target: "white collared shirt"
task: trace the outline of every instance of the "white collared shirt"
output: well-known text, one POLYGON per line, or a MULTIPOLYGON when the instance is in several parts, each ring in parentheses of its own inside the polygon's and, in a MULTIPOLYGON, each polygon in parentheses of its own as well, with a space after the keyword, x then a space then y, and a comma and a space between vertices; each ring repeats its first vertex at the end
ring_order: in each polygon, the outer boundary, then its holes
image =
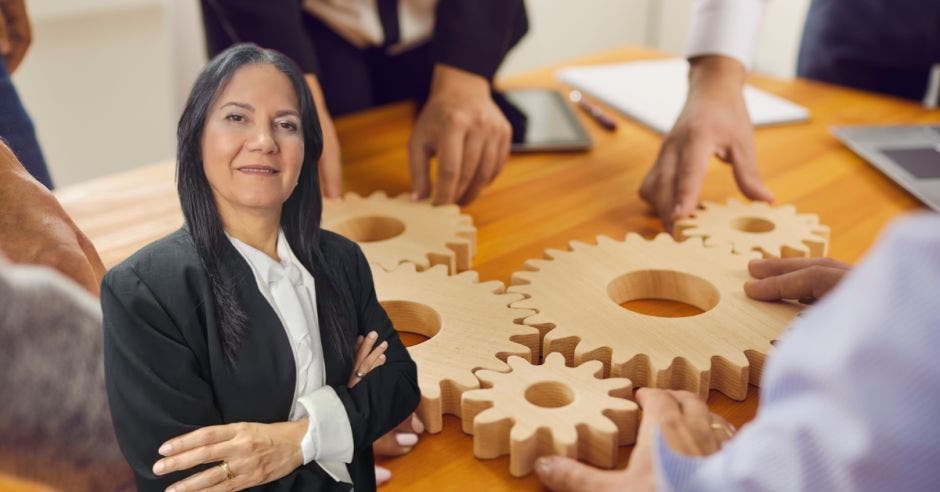
POLYGON ((741 62, 746 68, 750 68, 755 52, 764 9, 767 0, 698 0, 694 3, 690 30, 685 51, 686 58, 715 54, 731 57, 741 62))
POLYGON ((295 363, 296 377, 295 391, 289 420, 295 421, 309 415, 309 425, 301 444, 304 465, 315 460, 334 480, 352 483, 346 464, 351 462, 354 449, 352 431, 344 405, 332 387, 325 384, 325 365, 317 316, 315 283, 311 275, 293 253, 284 234, 280 230, 277 242, 277 253, 279 261, 233 237, 228 235, 231 242, 251 267, 260 291, 279 318, 289 339, 295 363))

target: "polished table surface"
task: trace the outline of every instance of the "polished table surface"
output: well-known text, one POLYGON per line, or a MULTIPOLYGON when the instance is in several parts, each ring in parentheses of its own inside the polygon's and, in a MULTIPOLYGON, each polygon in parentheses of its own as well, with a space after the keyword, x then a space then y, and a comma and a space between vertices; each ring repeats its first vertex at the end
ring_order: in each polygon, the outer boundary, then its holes
MULTIPOLYGON (((579 117, 594 139, 593 150, 581 153, 542 153, 512 156, 499 178, 463 211, 472 216, 478 231, 478 250, 472 265, 482 279, 508 281, 527 259, 540 257, 546 248, 565 248, 570 240, 592 241, 601 234, 620 239, 629 231, 652 237, 663 228, 636 193, 642 178, 656 156, 662 136, 617 115, 618 129, 609 133, 579 111, 579 117)), ((939 122, 940 111, 927 111, 915 103, 803 80, 783 80, 752 74, 749 83, 810 108, 811 122, 756 129, 756 148, 762 176, 780 203, 794 203, 800 212, 816 213, 831 229, 830 256, 849 262, 858 261, 890 219, 923 205, 839 143, 828 130, 834 125, 939 122)), ((70 214, 94 242, 107 266, 112 266, 142 246, 181 225, 171 163, 162 163, 60 189, 57 194, 70 214)), ((394 472, 393 480, 382 490, 536 490, 540 487, 534 475, 519 479, 508 474, 508 457, 483 461, 472 456, 472 437, 461 432, 458 419, 447 415, 442 433, 424 437, 409 455, 380 462, 394 472)), ((406 149, 415 107, 410 103, 400 103, 337 119, 347 190, 365 194, 380 189, 394 195, 409 190, 406 149)), ((712 409, 740 427, 755 416, 759 390, 752 386, 745 402, 735 402, 713 391, 708 401, 712 409)), ((714 163, 707 173, 701 199, 716 201, 740 196, 727 165, 714 163)), ((566 66, 661 57, 665 55, 640 47, 626 47, 573 61, 566 66)), ((552 75, 558 66, 498 81, 499 87, 542 87, 565 89, 552 75)), ((623 447, 620 454, 620 467, 625 465, 631 448, 623 447)))

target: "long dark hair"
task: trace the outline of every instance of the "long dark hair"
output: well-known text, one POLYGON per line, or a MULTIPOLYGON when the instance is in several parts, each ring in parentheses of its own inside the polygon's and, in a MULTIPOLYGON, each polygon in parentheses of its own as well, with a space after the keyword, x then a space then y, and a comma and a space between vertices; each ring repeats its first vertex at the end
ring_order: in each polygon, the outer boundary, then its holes
POLYGON ((222 271, 219 258, 228 241, 203 165, 201 143, 207 114, 213 102, 238 69, 248 65, 269 64, 287 76, 297 94, 304 142, 304 156, 298 183, 282 207, 281 226, 292 250, 314 278, 320 330, 327 350, 338 352, 344 367, 352 360, 352 336, 343 330, 348 324, 342 315, 352 303, 349 291, 336 281, 341 277, 326 260, 319 245, 322 201, 318 177, 318 162, 322 149, 322 134, 311 94, 299 69, 288 57, 274 50, 263 49, 253 44, 244 43, 232 46, 212 59, 199 75, 189 96, 178 125, 177 186, 185 221, 209 278, 215 302, 214 313, 217 319, 225 358, 231 369, 236 367, 236 355, 250 321, 237 299, 234 280, 229 272, 222 271))

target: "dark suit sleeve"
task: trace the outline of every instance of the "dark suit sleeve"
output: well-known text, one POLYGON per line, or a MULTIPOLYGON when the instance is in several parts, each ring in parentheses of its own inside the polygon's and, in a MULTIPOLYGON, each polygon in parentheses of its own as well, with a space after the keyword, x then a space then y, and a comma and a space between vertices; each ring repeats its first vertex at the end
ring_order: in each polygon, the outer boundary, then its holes
POLYGON ((445 64, 478 74, 488 79, 492 79, 497 69, 510 49, 517 43, 527 31, 528 23, 524 4, 522 0, 440 0, 437 9, 431 48, 433 62, 445 64))
POLYGON ((319 73, 319 65, 313 45, 305 28, 303 19, 304 13, 299 0, 202 0, 201 2, 208 54, 210 59, 232 45, 241 42, 252 42, 264 48, 277 50, 292 59, 304 73, 319 73))
POLYGON ((140 490, 161 490, 195 472, 190 470, 159 477, 151 473, 152 466, 160 458, 156 450, 164 441, 204 426, 223 423, 214 402, 211 384, 200 376, 197 359, 185 341, 179 328, 160 304, 158 299, 132 268, 118 267, 105 277, 101 292, 104 327, 104 353, 106 386, 117 438, 124 454, 135 474, 140 490))
POLYGON ((352 290, 355 298, 360 334, 364 335, 373 330, 378 333, 378 341, 387 340, 386 363, 371 371, 356 385, 350 389, 344 385, 335 388, 346 409, 353 433, 354 447, 357 451, 372 444, 375 440, 396 426, 412 413, 420 400, 420 393, 417 384, 417 372, 416 367, 384 310, 378 302, 369 265, 359 248, 355 246, 354 284, 352 290))

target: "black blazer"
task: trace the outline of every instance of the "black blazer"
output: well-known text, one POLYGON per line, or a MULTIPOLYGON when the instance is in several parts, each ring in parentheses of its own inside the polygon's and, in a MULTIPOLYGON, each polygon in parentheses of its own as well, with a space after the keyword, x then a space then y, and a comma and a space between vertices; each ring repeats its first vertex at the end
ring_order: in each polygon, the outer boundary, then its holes
MULTIPOLYGON (((193 469, 158 478, 150 471, 159 457, 157 449, 164 441, 204 426, 238 422, 274 423, 287 421, 295 387, 295 367, 289 340, 275 312, 259 290, 249 265, 228 241, 219 253, 225 273, 235 278, 237 299, 249 315, 249 329, 239 349, 237 369, 231 371, 224 360, 209 281, 188 231, 182 229, 150 245, 109 271, 102 284, 101 297, 104 320, 104 352, 106 385, 115 429, 122 450, 133 470, 140 490, 160 490, 194 473, 193 469)), ((350 341, 375 329, 379 341, 387 339, 386 364, 372 371, 351 390, 346 387, 352 364, 340 365, 336 351, 324 345, 326 383, 333 387, 346 408, 354 438, 354 458, 348 468, 357 492, 376 488, 371 443, 405 419, 416 407, 420 397, 415 366, 377 300, 368 263, 355 243, 324 230, 319 241, 324 255, 344 272, 337 288, 349 292, 353 312, 346 312, 350 341)), ((337 483, 313 461, 277 481, 262 486, 262 490, 348 490, 348 486, 337 483)))
MULTIPOLYGON (((516 45, 528 30, 528 20, 523 0, 439 0, 435 13, 435 24, 430 42, 432 62, 450 65, 491 79, 509 50, 516 45)), ((277 50, 291 58, 304 72, 322 75, 314 46, 306 26, 307 13, 302 9, 302 0, 202 0, 201 5, 208 52, 210 58, 237 42, 253 42, 263 47, 277 50)), ((397 4, 388 0, 379 0, 380 4, 387 2, 397 4)))

